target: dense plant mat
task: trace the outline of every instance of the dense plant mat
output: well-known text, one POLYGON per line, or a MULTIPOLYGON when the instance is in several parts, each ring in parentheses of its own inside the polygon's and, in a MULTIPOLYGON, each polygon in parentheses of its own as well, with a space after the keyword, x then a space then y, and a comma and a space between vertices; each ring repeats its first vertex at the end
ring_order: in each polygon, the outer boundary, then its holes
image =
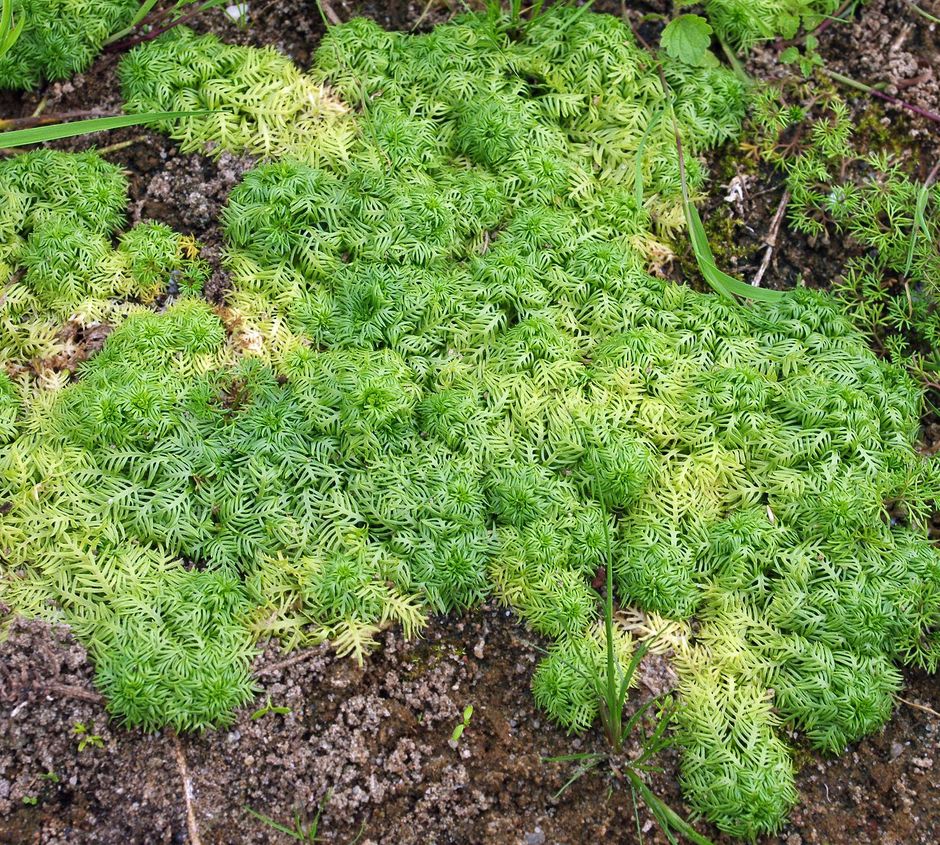
MULTIPOLYGON (((936 491, 935 467, 914 452, 922 393, 902 367, 878 360, 830 297, 798 289, 778 302, 741 305, 648 275, 682 214, 673 118, 688 151, 703 151, 739 133, 746 92, 728 71, 687 67, 641 50, 619 20, 557 7, 520 29, 499 16, 470 15, 418 37, 389 33, 361 19, 329 30, 307 75, 262 53, 177 31, 130 55, 121 73, 133 108, 172 110, 264 98, 266 91, 297 91, 297 102, 277 100, 285 115, 258 112, 188 119, 166 128, 181 141, 272 154, 233 191, 224 218, 232 289, 223 310, 186 296, 159 314, 140 306, 157 297, 142 244, 180 273, 198 274, 171 231, 142 236, 116 278, 96 269, 117 260, 107 240, 58 251, 67 288, 43 283, 33 221, 66 212, 100 239, 120 225, 120 178, 86 156, 87 181, 50 197, 21 174, 41 165, 34 153, 0 166, 0 187, 26 209, 3 229, 10 289, 27 297, 14 327, 48 325, 90 300, 106 303, 116 330, 74 383, 50 392, 25 377, 3 382, 3 600, 21 612, 68 622, 89 650, 111 712, 131 725, 188 729, 223 723, 252 693, 249 665, 257 638, 274 634, 290 645, 332 638, 341 651, 361 656, 387 621, 415 634, 431 612, 468 608, 492 593, 556 643, 532 682, 538 703, 570 729, 584 729, 596 718, 596 700, 582 681, 600 646, 593 581, 604 561, 604 523, 612 524, 617 600, 689 625, 668 625, 680 665, 682 782, 691 805, 728 832, 750 837, 779 827, 796 797, 785 727, 800 729, 817 747, 837 752, 887 720, 903 662, 935 670, 940 652, 940 559, 922 528, 936 491), (215 64, 254 69, 250 80, 186 71, 215 64), (291 120, 310 114, 308 138, 298 138, 291 120)), ((5 341, 9 362, 26 365, 32 347, 5 341)), ((701 166, 689 155, 690 184, 700 184, 701 166)), ((629 632, 620 631, 620 653, 629 655, 629 632)))
POLYGON ((199 293, 209 269, 194 257, 195 244, 160 223, 143 223, 122 234, 116 247, 111 244, 123 219, 126 202, 126 181, 120 170, 93 153, 71 155, 45 149, 9 159, 0 164, 0 278, 9 285, 0 301, 0 361, 13 370, 35 360, 42 371, 44 362, 69 352, 68 333, 62 330, 66 324, 77 330, 119 321, 124 315, 165 295, 170 279, 175 290, 199 293))
POLYGON ((0 57, 0 88, 21 89, 35 88, 42 80, 63 79, 86 69, 98 54, 109 36, 131 21, 140 4, 137 0, 12 0, 12 11, 15 21, 23 21, 23 30, 10 51, 0 57))

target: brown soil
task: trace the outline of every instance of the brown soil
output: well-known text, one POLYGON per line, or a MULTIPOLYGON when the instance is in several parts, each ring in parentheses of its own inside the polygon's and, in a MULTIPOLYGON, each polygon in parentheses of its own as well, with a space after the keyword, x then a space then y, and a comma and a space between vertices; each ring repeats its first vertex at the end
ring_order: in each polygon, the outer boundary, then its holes
MULTIPOLYGON (((322 807, 319 832, 323 842, 415 845, 535 843, 639 842, 628 792, 606 774, 589 774, 555 797, 573 770, 571 764, 545 762, 543 758, 601 748, 598 735, 573 740, 549 724, 535 708, 528 684, 542 644, 505 611, 489 606, 462 619, 436 620, 422 641, 407 643, 391 631, 362 668, 322 647, 283 656, 271 645, 255 665, 260 689, 253 705, 240 711, 230 728, 179 738, 169 733, 147 735, 109 724, 84 653, 66 631, 35 622, 15 621, 0 655, 0 843, 193 843, 195 828, 203 844, 291 842, 252 815, 247 807, 289 826, 297 813, 308 825, 322 807), (449 740, 467 703, 475 708, 469 725, 456 747, 449 740), (79 751, 78 724, 101 740, 79 751), (186 766, 194 822, 187 820, 186 766), (288 713, 258 713, 267 705, 290 708, 288 713)), ((902 703, 888 729, 834 760, 804 754, 799 786, 803 799, 785 832, 766 842, 928 845, 940 841, 936 797, 940 784, 940 719, 916 707, 902 703)), ((677 757, 669 754, 653 785, 676 809, 682 802, 675 782, 677 757)), ((904 697, 916 704, 937 704, 934 679, 912 674, 904 697)), ((662 687, 655 663, 633 698, 637 704, 662 687)), ((644 842, 666 843, 643 807, 638 814, 644 842)))
MULTIPOLYGON (((544 644, 504 610, 489 606, 463 618, 434 619, 421 640, 405 644, 397 631, 385 632, 381 648, 361 668, 321 647, 284 657, 271 644, 257 660, 258 695, 229 728, 180 738, 164 732, 150 736, 112 724, 92 683, 93 667, 66 630, 35 622, 13 621, 0 648, 0 844, 283 843, 295 841, 252 815, 247 807, 290 827, 295 815, 309 825, 322 807, 317 841, 332 843, 565 845, 666 841, 642 806, 636 822, 629 793, 607 774, 591 773, 557 796, 572 771, 570 764, 544 762, 546 757, 602 748, 597 733, 575 740, 551 725, 535 707, 528 685, 544 644), (448 740, 468 703, 475 707, 471 723, 455 748, 448 740), (98 738, 79 751, 78 723, 98 738), (291 712, 257 714, 268 703, 291 712)), ((799 752, 801 802, 783 833, 765 843, 837 845, 937 845, 940 837, 940 697, 936 679, 909 671, 904 699, 888 726, 835 760, 799 752)), ((130 173, 130 221, 153 217, 201 240, 216 271, 207 295, 220 303, 227 283, 220 264, 219 213, 229 192, 252 162, 247 158, 183 155, 161 134, 130 128, 95 140, 102 146, 130 142, 106 154, 130 173)), ((940 110, 935 27, 901 0, 873 0, 852 24, 829 26, 819 46, 830 67, 867 82, 884 81, 889 92, 929 110, 940 110)), ((720 252, 733 271, 746 276, 756 271, 782 190, 776 173, 739 161, 740 151, 728 150, 715 158, 707 217, 729 234, 720 252)), ((250 29, 242 32, 215 11, 200 26, 235 42, 275 45, 305 66, 324 28, 314 4, 302 0, 258 0, 250 29)), ((118 110, 120 100, 113 57, 103 56, 88 73, 33 95, 0 94, 0 115, 30 115, 44 98, 47 113, 84 109, 118 110)), ((824 238, 810 243, 784 227, 766 278, 768 284, 787 287, 802 279, 823 288, 838 272, 851 245, 824 238)), ((846 90, 854 111, 902 136, 913 160, 929 165, 939 152, 937 125, 846 90)), ((411 28, 423 13, 423 3, 356 6, 335 0, 333 8, 343 20, 363 11, 389 27, 411 28)), ((671 753, 652 780, 656 793, 681 812, 676 753, 671 753)), ((756 53, 747 69, 756 76, 768 77, 782 45, 770 45, 756 53)), ((648 662, 635 704, 663 688, 662 666, 648 662)), ((104 338, 74 338, 77 358, 94 352, 104 338)), ((928 451, 940 443, 940 422, 924 420, 928 451)), ((447 18, 447 7, 436 6, 420 25, 447 18)), ((61 143, 62 148, 84 148, 88 138, 61 143)), ((643 33, 655 38, 656 25, 646 23, 643 33)), ((619 3, 594 6, 619 13, 619 3)), ((700 825, 716 842, 728 841, 700 825)))

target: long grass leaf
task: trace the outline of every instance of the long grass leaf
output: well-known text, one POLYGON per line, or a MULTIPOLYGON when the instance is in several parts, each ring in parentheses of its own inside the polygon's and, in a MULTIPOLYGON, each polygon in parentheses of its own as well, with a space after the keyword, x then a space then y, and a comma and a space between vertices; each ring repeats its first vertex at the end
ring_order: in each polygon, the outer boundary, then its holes
POLYGON ((636 155, 634 186, 635 201, 638 210, 642 208, 644 197, 643 159, 646 144, 652 131, 658 124, 663 114, 663 110, 657 110, 654 114, 646 128, 637 148, 636 155))
POLYGON ((637 669, 642 660, 648 652, 655 638, 655 637, 644 641, 635 649, 627 668, 623 674, 619 695, 621 701, 625 701, 627 692, 637 669))
POLYGON ((158 112, 133 115, 121 115, 77 121, 73 122, 5 132, 0 132, 0 148, 12 148, 62 139, 95 132, 104 131, 162 121, 208 114, 208 111, 196 111, 192 112, 158 112))
POLYGON ((779 302, 784 296, 783 292, 750 285, 729 275, 718 268, 708 242, 707 235, 697 209, 689 200, 684 200, 684 206, 693 252, 702 275, 712 288, 729 299, 734 300, 735 296, 769 302, 779 302))
MULTIPOLYGON (((784 293, 747 284, 731 276, 719 269, 712 253, 704 227, 697 209, 690 199, 682 143, 673 105, 671 114, 679 167, 682 201, 691 243, 695 257, 701 273, 710 286, 720 294, 733 301, 736 296, 771 302, 780 301, 784 293)), ((668 90, 667 82, 662 78, 664 90, 668 90)))
POLYGON ((904 275, 908 276, 913 260, 918 236, 921 232, 929 241, 930 235, 926 221, 925 213, 929 197, 930 187, 928 182, 924 182, 920 187, 917 195, 914 212, 914 220, 910 240, 904 275))
POLYGON ((635 773, 628 769, 626 773, 632 785, 639 793, 644 802, 658 819, 669 836, 669 829, 674 830, 697 845, 715 845, 712 841, 697 831, 651 791, 644 781, 635 773))
POLYGON ((14 45, 21 35, 25 25, 25 15, 19 16, 19 20, 14 22, 12 15, 12 0, 2 0, 2 7, 0 7, 0 56, 5 55, 14 45))
POLYGON ((157 0, 144 0, 129 25, 127 31, 134 29, 136 27, 146 18, 156 5, 157 0))

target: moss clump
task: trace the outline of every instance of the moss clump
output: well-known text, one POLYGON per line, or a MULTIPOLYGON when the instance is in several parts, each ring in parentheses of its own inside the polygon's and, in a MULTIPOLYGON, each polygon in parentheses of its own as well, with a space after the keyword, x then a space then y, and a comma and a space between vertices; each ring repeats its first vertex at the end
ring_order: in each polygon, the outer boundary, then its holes
POLYGON ((213 36, 200 36, 179 25, 158 40, 135 49, 121 61, 120 75, 128 112, 194 111, 209 110, 209 114, 164 124, 184 152, 204 150, 208 144, 216 151, 233 150, 268 156, 291 154, 299 156, 313 149, 308 141, 312 135, 320 136, 319 155, 326 149, 326 127, 334 130, 331 153, 340 154, 349 141, 350 124, 340 119, 347 108, 272 48, 259 49, 225 44, 213 36))
MULTIPOLYGON (((342 650, 362 657, 379 627, 393 620, 414 632, 429 612, 461 609, 492 593, 558 642, 535 678, 538 701, 563 724, 582 729, 595 714, 584 670, 597 666, 597 598, 590 585, 606 552, 605 523, 612 526, 615 584, 620 600, 702 624, 682 659, 683 783, 693 806, 725 830, 750 837, 778 829, 795 797, 792 761, 779 727, 802 729, 819 747, 836 748, 880 723, 901 661, 937 668, 940 561, 920 522, 935 492, 934 467, 914 453, 921 393, 901 369, 879 361, 830 299, 801 289, 776 303, 743 307, 646 274, 647 254, 678 217, 677 157, 656 60, 636 46, 628 28, 613 18, 557 5, 520 32, 498 15, 467 15, 426 35, 406 37, 360 20, 328 31, 310 73, 359 109, 343 153, 318 154, 315 132, 303 157, 262 163, 232 192, 224 220, 231 289, 225 327, 207 307, 191 302, 127 319, 74 385, 23 411, 22 436, 3 451, 1 542, 11 553, 4 600, 35 613, 88 620, 85 638, 128 649, 137 633, 112 614, 86 572, 92 562, 141 608, 158 608, 153 662, 191 680, 184 698, 154 690, 152 710, 140 709, 150 676, 125 669, 111 702, 130 722, 204 724, 224 718, 224 705, 246 695, 247 633, 276 633, 289 645, 333 636, 342 650), (208 617, 176 560, 192 561, 207 581, 198 588, 227 609, 198 635, 231 650, 231 675, 214 647, 203 664, 178 637, 186 619, 208 617), (142 584, 110 549, 153 555, 155 579, 142 584), (904 502, 912 518, 906 526, 885 520, 885 501, 904 502)), ((726 72, 665 64, 680 129, 690 148, 705 149, 737 133, 743 109, 743 88, 726 72)))
POLYGON ((116 250, 111 240, 123 221, 127 194, 126 180, 119 169, 92 153, 72 154, 41 150, 7 159, 0 166, 0 279, 7 285, 0 306, 0 363, 23 365, 51 357, 66 350, 61 330, 68 321, 80 328, 103 322, 115 323, 141 303, 148 304, 172 285, 192 291, 200 289, 207 270, 204 264, 186 253, 184 239, 161 224, 143 223, 124 233, 116 250))
POLYGON ((86 69, 98 54, 108 37, 130 22, 139 5, 138 0, 13 0, 12 9, 14 21, 25 20, 23 32, 10 51, 0 57, 0 88, 21 89, 35 88, 44 80, 63 79, 86 69))

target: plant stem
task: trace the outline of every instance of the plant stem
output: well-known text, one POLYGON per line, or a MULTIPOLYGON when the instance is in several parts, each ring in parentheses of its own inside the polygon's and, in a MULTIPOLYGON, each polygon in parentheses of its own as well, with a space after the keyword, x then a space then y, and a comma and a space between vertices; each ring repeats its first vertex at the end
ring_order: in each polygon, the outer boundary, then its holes
POLYGON ((609 729, 611 744, 615 753, 620 753, 622 742, 622 738, 620 730, 620 714, 618 706, 618 690, 619 686, 616 671, 613 637, 613 580, 612 547, 610 535, 610 529, 605 516, 606 569, 605 626, 607 670, 607 689, 609 729))
POLYGON ((96 117, 106 117, 106 113, 96 110, 82 110, 76 111, 45 115, 36 114, 31 116, 16 118, 11 118, 0 120, 0 130, 20 129, 62 122, 77 118, 96 117))
POLYGON ((924 109, 893 96, 884 93, 871 86, 825 68, 821 68, 822 72, 835 81, 909 110, 918 115, 934 122, 940 123, 940 115, 924 109))
POLYGON ((718 38, 719 43, 725 56, 728 60, 735 75, 746 85, 750 85, 753 81, 746 71, 742 63, 735 53, 723 39, 718 38))

